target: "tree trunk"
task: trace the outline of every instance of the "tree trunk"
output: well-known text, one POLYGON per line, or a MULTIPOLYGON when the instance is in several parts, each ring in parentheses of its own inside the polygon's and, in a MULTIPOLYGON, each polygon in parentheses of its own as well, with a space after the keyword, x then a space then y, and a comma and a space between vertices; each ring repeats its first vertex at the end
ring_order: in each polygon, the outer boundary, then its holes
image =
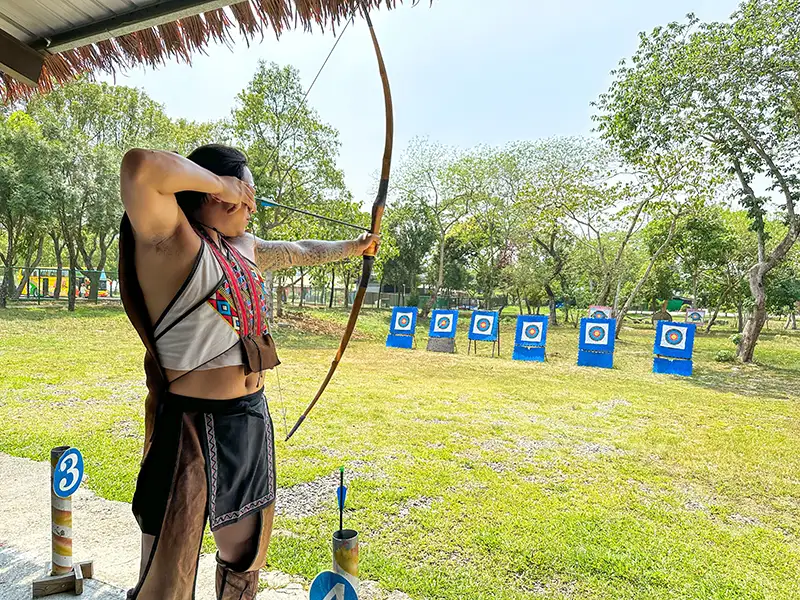
POLYGON ((6 252, 4 256, 0 253, 4 264, 2 285, 0 285, 0 308, 6 308, 7 304, 7 299, 13 286, 14 279, 13 274, 13 267, 15 248, 13 230, 7 230, 7 245, 6 252))
POLYGON ((737 303, 737 330, 740 334, 742 332, 744 327, 743 308, 743 301, 740 299, 737 303))
POLYGON ((349 293, 350 281, 351 277, 348 271, 345 273, 344 290, 344 296, 345 294, 344 303, 344 307, 347 308, 350 306, 349 297, 349 293))
POLYGON ((724 301, 724 296, 720 298, 720 300, 715 308, 711 318, 705 328, 706 333, 709 333, 712 327, 715 323, 722 305, 724 301))
POLYGON ((794 312, 790 311, 788 315, 787 320, 784 326, 785 331, 790 329, 795 330, 797 329, 796 316, 794 312))
POLYGON ((764 277, 766 273, 764 269, 759 264, 751 269, 749 276, 749 287, 754 300, 752 313, 743 330, 743 336, 737 353, 740 360, 744 363, 749 363, 753 361, 754 351, 759 336, 767 320, 766 301, 766 293, 764 287, 764 277))
POLYGON ((76 260, 74 256, 70 256, 69 261, 69 276, 68 283, 69 287, 68 294, 68 309, 71 313, 75 311, 76 299, 76 287, 77 283, 76 264, 76 260))
POLYGON ((63 252, 64 246, 56 232, 52 231, 50 235, 53 240, 57 266, 57 272, 55 286, 53 293, 54 299, 60 299, 61 288, 63 284, 63 252))
POLYGON ((620 336, 623 321, 632 304, 648 277, 655 263, 664 251, 668 248, 674 234, 679 214, 676 214, 673 218, 670 227, 667 238, 652 256, 644 274, 637 282, 634 288, 623 306, 622 310, 616 316, 617 321, 615 331, 616 339, 620 336))
POLYGON ((329 297, 328 307, 332 309, 333 305, 335 292, 335 266, 332 266, 331 271, 330 299, 329 297))
POLYGON ((283 297, 285 292, 285 288, 283 285, 279 285, 277 289, 278 290, 277 295, 277 316, 281 318, 284 316, 283 311, 283 297))
MULTIPOLYGON (((41 236, 37 245, 36 256, 35 260, 32 255, 33 251, 32 248, 27 257, 26 257, 22 280, 15 290, 13 296, 13 300, 18 300, 28 284, 30 280, 32 271, 40 264, 43 255, 44 237, 41 236)), ((40 289, 38 293, 42 293, 40 289)))
POLYGON ((549 311, 550 312, 549 323, 551 326, 555 326, 558 324, 557 320, 557 316, 555 304, 556 304, 555 299, 554 292, 552 288, 549 283, 544 285, 545 291, 548 297, 549 311))
POLYGON ((519 309, 519 311, 520 315, 524 314, 522 299, 521 295, 518 291, 517 298, 519 309))
POLYGON ((302 308, 304 301, 304 294, 305 290, 304 283, 304 272, 303 268, 300 268, 300 294, 299 307, 302 308))
POLYGON ((101 271, 93 270, 86 273, 86 275, 90 282, 89 299, 92 303, 97 304, 98 302, 100 281, 101 275, 101 271))

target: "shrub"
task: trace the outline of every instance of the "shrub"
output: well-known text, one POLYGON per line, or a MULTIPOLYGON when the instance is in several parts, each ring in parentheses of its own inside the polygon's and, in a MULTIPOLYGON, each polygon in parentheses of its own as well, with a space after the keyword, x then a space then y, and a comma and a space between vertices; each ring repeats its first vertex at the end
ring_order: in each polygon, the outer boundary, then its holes
POLYGON ((738 347, 739 346, 741 342, 743 337, 741 333, 737 333, 732 335, 731 335, 729 339, 734 345, 738 347))
POLYGON ((734 352, 729 350, 719 350, 714 357, 717 362, 734 362, 736 356, 734 352))

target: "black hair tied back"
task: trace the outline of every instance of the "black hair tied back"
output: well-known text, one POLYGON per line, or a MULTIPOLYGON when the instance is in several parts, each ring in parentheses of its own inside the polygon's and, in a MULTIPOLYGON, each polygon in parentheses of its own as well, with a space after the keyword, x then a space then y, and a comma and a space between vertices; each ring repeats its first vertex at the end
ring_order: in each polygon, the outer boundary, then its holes
MULTIPOLYGON (((247 165, 247 157, 243 152, 235 148, 219 144, 209 144, 197 148, 188 155, 187 159, 219 176, 229 176, 244 179, 244 170, 247 165)), ((179 205, 187 217, 191 217, 195 212, 207 200, 207 194, 195 191, 183 191, 175 194, 179 205)))

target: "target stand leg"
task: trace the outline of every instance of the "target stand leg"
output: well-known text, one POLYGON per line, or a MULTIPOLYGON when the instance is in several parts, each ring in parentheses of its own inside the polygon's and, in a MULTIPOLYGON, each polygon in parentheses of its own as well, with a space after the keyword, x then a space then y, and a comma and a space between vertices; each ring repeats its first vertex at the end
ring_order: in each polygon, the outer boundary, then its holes
POLYGON ((58 575, 50 575, 51 567, 49 564, 47 570, 47 575, 35 581, 32 587, 32 598, 39 598, 59 593, 70 592, 80 596, 84 590, 84 579, 93 579, 93 561, 74 564, 73 570, 69 573, 58 575))

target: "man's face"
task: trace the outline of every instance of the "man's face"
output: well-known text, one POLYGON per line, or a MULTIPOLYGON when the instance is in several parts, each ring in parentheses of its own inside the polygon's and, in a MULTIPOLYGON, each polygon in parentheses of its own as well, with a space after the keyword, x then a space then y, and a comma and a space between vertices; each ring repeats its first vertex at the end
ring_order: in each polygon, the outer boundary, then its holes
MULTIPOLYGON (((244 203, 235 205, 212 200, 201 206, 201 221, 205 224, 213 227, 227 237, 238 237, 244 234, 252 215, 248 206, 244 203)), ((250 185, 254 185, 253 176, 249 168, 245 167, 242 180, 250 185)))

